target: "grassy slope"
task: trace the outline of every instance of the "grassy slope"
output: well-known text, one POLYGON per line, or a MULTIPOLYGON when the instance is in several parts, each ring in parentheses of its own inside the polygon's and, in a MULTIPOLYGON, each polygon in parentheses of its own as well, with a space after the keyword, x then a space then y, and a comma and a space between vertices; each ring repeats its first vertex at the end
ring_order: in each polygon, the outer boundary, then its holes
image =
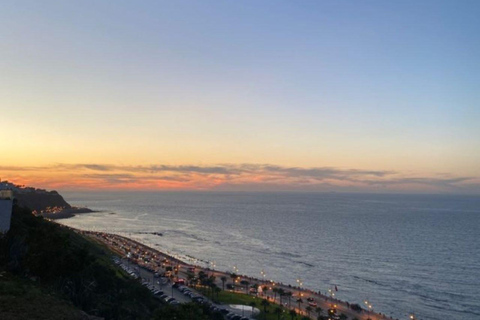
MULTIPOLYGON (((148 290, 129 277, 110 262, 110 252, 68 229, 30 214, 29 210, 15 208, 12 217, 12 226, 10 232, 0 242, 0 270, 8 271, 1 278, 0 296, 1 310, 15 311, 17 319, 36 319, 42 315, 58 311, 59 319, 77 319, 76 314, 82 314, 73 308, 72 305, 90 314, 109 319, 150 319, 155 309, 160 306, 148 290), (61 317, 62 312, 68 313, 70 317, 61 317), (29 312, 36 314, 36 318, 28 316, 29 312), (33 304, 32 309, 26 306, 33 304), (29 282, 29 278, 37 280, 29 282)), ((2 314, 0 319, 5 319, 7 314, 2 314)))
POLYGON ((193 304, 182 305, 174 307, 161 303, 155 299, 151 292, 111 262, 112 253, 106 247, 67 228, 31 214, 30 210, 14 207, 11 228, 5 237, 0 238, 0 319, 12 320, 17 319, 73 319, 92 320, 97 319, 140 320, 144 319, 163 320, 213 320, 222 318, 219 314, 212 314, 209 310, 193 304))
POLYGON ((43 289, 31 282, 12 275, 6 272, 2 272, 0 278, 0 319, 4 320, 23 319, 57 320, 64 319, 89 319, 86 315, 78 309, 73 306, 71 302, 66 301, 52 292, 43 289))

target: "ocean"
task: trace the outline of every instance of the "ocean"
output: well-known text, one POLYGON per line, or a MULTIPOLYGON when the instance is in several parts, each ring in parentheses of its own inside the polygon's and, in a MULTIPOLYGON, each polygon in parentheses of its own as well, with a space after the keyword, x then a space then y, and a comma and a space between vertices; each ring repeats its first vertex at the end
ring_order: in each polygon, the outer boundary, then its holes
POLYGON ((293 285, 301 278, 304 287, 324 293, 337 286, 336 298, 363 305, 365 299, 369 300, 374 310, 399 319, 405 319, 414 312, 418 319, 432 320, 445 319, 465 320, 480 319, 480 197, 443 195, 405 195, 322 193, 224 193, 200 192, 61 192, 71 205, 86 206, 99 212, 79 215, 59 222, 76 228, 110 232, 128 236, 163 251, 167 251, 186 259, 198 259, 197 264, 204 266, 209 264, 219 270, 232 271, 234 266, 238 268, 238 273, 262 278, 260 271, 266 272, 266 278, 293 285), (163 236, 148 233, 160 232, 163 236))

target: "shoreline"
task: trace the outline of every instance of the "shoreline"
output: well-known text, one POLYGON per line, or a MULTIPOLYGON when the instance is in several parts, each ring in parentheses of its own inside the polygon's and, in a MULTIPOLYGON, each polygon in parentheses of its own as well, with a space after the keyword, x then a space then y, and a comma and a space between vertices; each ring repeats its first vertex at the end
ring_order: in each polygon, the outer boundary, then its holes
POLYGON ((55 220, 66 219, 71 218, 77 215, 84 214, 99 212, 85 207, 71 207, 71 208, 60 210, 62 211, 56 212, 46 212, 38 214, 38 215, 51 220, 55 220))
MULTIPOLYGON (((232 273, 227 271, 226 272, 204 267, 187 262, 170 254, 151 247, 136 240, 121 235, 103 232, 84 230, 68 227, 108 247, 109 249, 118 254, 123 258, 128 257, 129 260, 136 264, 153 272, 160 271, 168 266, 177 268, 177 277, 181 277, 187 279, 190 268, 194 268, 195 272, 201 271, 214 275, 219 282, 222 277, 228 278, 226 282, 230 281, 233 283, 232 273)), ((287 308, 292 308, 302 315, 307 315, 306 309, 309 305, 307 299, 311 298, 325 311, 331 308, 337 309, 338 313, 347 315, 350 320, 356 319, 361 320, 377 320, 394 319, 381 313, 378 313, 364 309, 359 312, 350 308, 354 304, 331 297, 316 291, 271 280, 260 279, 247 275, 237 275, 241 281, 248 281, 250 285, 257 284, 262 287, 266 286, 270 288, 267 293, 257 296, 269 300, 271 303, 280 304, 280 298, 275 291, 273 294, 272 287, 283 290, 287 292, 291 292, 292 302, 287 308), (303 300, 299 303, 296 299, 303 300)), ((234 285, 241 287, 240 293, 246 293, 243 289, 243 285, 234 285)), ((237 292, 235 288, 233 291, 237 292)))

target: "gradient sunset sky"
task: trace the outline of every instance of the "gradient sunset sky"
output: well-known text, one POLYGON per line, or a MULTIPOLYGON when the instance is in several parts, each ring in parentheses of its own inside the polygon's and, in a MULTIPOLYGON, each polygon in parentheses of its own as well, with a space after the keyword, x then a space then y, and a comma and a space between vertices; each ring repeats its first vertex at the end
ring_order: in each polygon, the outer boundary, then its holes
POLYGON ((219 1, 30 1, 2 1, 0 8, 0 124, 2 131, 0 142, 0 178, 23 184, 56 189, 148 189, 253 190, 480 193, 480 1, 219 1))

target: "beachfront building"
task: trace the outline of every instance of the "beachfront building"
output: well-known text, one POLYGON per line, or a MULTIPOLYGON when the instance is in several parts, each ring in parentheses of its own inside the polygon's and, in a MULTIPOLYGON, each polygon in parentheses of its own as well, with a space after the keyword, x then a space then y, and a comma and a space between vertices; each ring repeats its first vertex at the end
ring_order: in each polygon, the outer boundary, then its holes
POLYGON ((13 199, 13 191, 11 190, 0 190, 0 199, 13 199))
POLYGON ((12 213, 13 197, 13 192, 10 190, 0 190, 0 234, 3 234, 7 232, 10 228, 11 217, 12 213))

